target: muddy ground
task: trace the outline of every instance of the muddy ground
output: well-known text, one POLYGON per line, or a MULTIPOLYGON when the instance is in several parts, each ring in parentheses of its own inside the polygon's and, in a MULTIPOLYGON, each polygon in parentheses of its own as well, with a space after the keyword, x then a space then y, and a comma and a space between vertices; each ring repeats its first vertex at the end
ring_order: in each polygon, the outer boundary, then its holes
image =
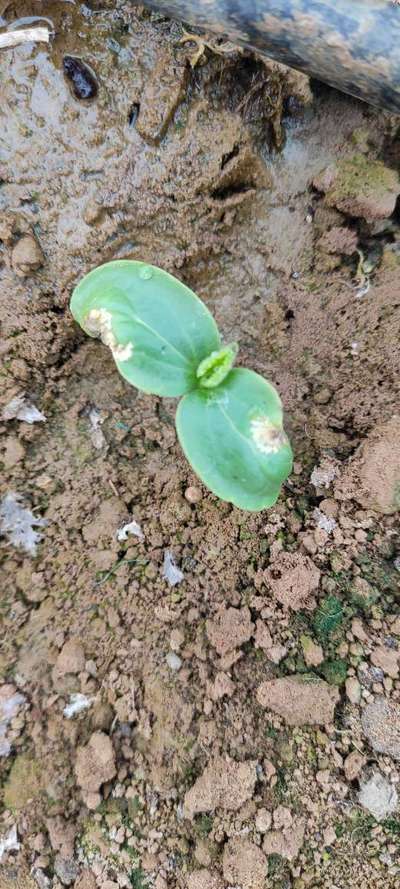
MULTIPOLYGON (((39 12, 51 20, 55 33, 50 45, 29 45, 1 54, 0 260, 1 350, 1 567, 0 742, 1 764, 0 889, 113 889, 132 886, 136 889, 294 889, 398 886, 400 877, 400 623, 398 513, 400 498, 399 349, 400 309, 399 120, 242 51, 230 51, 208 36, 205 45, 181 41, 182 27, 121 2, 86 5, 42 2, 39 12), (240 362, 269 377, 282 395, 295 455, 294 470, 273 510, 247 514, 217 500, 202 487, 183 458, 174 433, 174 402, 139 394, 119 377, 106 347, 83 336, 67 309, 72 288, 89 269, 112 258, 137 258, 165 267, 194 289, 210 307, 226 340, 240 341, 240 362), (79 99, 62 71, 65 55, 82 58, 96 76, 97 96, 79 99), (165 552, 172 554, 184 577, 173 586, 164 576, 165 552), (141 530, 117 540, 117 530, 134 520, 141 530)), ((39 3, 12 4, 3 13, 5 23, 38 13, 39 3)))

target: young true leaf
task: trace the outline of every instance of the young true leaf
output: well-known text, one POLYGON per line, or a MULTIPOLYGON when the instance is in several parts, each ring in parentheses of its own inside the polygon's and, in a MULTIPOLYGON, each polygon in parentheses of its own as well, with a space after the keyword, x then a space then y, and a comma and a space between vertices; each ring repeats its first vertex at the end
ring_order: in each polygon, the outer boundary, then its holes
POLYGON ((280 399, 274 388, 258 374, 246 369, 236 369, 231 371, 221 384, 212 390, 198 389, 184 396, 177 409, 176 423, 179 440, 186 456, 195 471, 209 488, 222 499, 230 501, 240 508, 250 510, 261 510, 274 504, 279 494, 280 485, 290 472, 292 463, 291 448, 282 427, 282 409, 280 399))
POLYGON ((275 504, 282 483, 291 471, 292 454, 289 442, 283 430, 281 400, 272 385, 253 371, 232 368, 238 349, 236 342, 222 347, 219 332, 209 311, 190 289, 161 269, 134 261, 114 261, 99 267, 87 275, 74 290, 71 301, 72 314, 90 336, 99 336, 110 349, 120 372, 128 381, 145 392, 169 396, 184 395, 177 409, 176 423, 179 440, 190 464, 211 491, 242 509, 259 510, 275 504))
POLYGON ((137 261, 121 260, 104 264, 86 275, 74 290, 71 301, 71 313, 89 335, 98 336, 111 350, 119 371, 129 382, 145 392, 166 396, 178 396, 190 391, 197 385, 196 371, 202 360, 221 345, 218 329, 212 316, 204 304, 190 289, 163 270, 137 261))

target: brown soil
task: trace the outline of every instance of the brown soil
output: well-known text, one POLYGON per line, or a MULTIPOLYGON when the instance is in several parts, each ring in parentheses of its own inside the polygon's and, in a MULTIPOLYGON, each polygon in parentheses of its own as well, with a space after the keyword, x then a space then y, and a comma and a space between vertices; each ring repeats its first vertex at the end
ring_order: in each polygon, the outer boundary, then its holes
MULTIPOLYGON (((78 7, 62 3, 40 5, 55 27, 52 45, 25 46, 1 55, 0 290, 2 373, 1 410, 20 394, 47 417, 39 422, 1 420, 1 497, 14 492, 37 519, 28 554, 8 530, 1 542, 2 629, 0 707, 1 790, 0 847, 16 824, 17 836, 0 857, 0 889, 115 889, 119 886, 161 889, 243 889, 396 887, 400 877, 400 809, 378 822, 358 801, 359 787, 373 764, 395 788, 400 779, 400 740, 395 721, 400 699, 400 624, 398 516, 400 483, 399 446, 400 224, 394 205, 400 141, 397 121, 317 84, 313 95, 305 79, 238 51, 224 56, 210 38, 197 66, 189 66, 195 47, 179 43, 182 27, 120 2, 78 7), (139 394, 120 378, 104 345, 85 339, 67 310, 71 290, 84 273, 101 262, 120 257, 142 259, 168 269, 195 289, 213 312, 226 340, 240 340, 240 362, 267 376, 280 390, 295 454, 295 469, 274 509, 258 514, 243 513, 209 494, 192 474, 176 442, 173 402, 139 394), (63 56, 81 56, 98 79, 97 98, 78 100, 63 73, 63 56), (368 213, 362 188, 346 179, 344 201, 338 191, 355 157, 368 180, 368 213), (185 578, 172 587, 162 575, 165 550, 171 551, 185 578), (134 519, 144 534, 117 541, 117 530, 134 519), (73 717, 63 713, 82 694, 86 707, 73 717)), ((6 19, 39 14, 35 2, 7 7, 6 19)))

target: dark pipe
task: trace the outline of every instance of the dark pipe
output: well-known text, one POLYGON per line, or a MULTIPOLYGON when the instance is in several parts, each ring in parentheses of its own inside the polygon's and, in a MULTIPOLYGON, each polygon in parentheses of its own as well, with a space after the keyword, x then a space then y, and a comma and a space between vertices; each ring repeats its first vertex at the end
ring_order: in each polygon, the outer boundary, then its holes
POLYGON ((177 20, 183 21, 220 35, 225 35, 234 43, 244 45, 366 101, 400 114, 400 5, 397 0, 140 0, 147 6, 177 20))

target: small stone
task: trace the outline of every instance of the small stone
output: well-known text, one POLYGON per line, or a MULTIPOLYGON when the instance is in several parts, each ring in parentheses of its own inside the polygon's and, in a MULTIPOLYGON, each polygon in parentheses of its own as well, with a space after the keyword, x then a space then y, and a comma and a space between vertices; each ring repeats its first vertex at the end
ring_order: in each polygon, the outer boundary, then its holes
POLYGON ((370 812, 377 821, 381 821, 396 810, 398 802, 398 795, 396 790, 382 773, 375 771, 368 780, 362 783, 358 798, 361 805, 370 812))
POLYGON ((251 798, 257 778, 256 763, 252 761, 236 762, 228 756, 218 756, 209 762, 202 774, 197 780, 191 789, 186 793, 184 801, 184 810, 186 817, 191 818, 197 813, 213 811, 219 807, 227 811, 234 811, 240 808, 245 801, 251 798))
POLYGON ((356 750, 354 750, 347 756, 344 762, 344 770, 347 781, 354 781, 359 775, 365 763, 365 757, 361 753, 356 750))
POLYGON ((85 654, 82 644, 76 639, 69 639, 64 645, 56 661, 56 670, 59 674, 64 675, 69 673, 74 674, 82 672, 85 668, 85 654))
POLYGON ((60 855, 56 855, 54 862, 54 870, 63 885, 68 886, 75 882, 78 875, 78 867, 72 859, 63 859, 60 855))
POLYGON ((271 710, 283 717, 288 725, 324 724, 332 722, 334 717, 334 710, 339 698, 339 691, 322 680, 317 680, 313 678, 309 680, 301 675, 289 677, 283 677, 262 683, 257 690, 257 698, 260 705, 271 710))
POLYGON ((270 812, 266 808, 262 808, 257 811, 255 822, 256 828, 260 833, 264 833, 270 829, 272 821, 272 817, 270 812))
POLYGON ((361 642, 368 642, 368 636, 364 628, 362 621, 358 618, 353 618, 351 626, 351 630, 354 636, 361 642))
POLYGON ((399 674, 399 655, 398 651, 391 648, 387 648, 386 646, 378 646, 371 654, 371 661, 375 666, 379 667, 388 675, 392 678, 397 678, 399 674))
POLYGON ((256 622, 255 645, 256 647, 265 650, 272 646, 272 638, 269 630, 265 622, 258 618, 256 622))
POLYGON ((223 857, 223 871, 224 879, 232 886, 239 886, 243 889, 265 889, 267 862, 264 854, 261 849, 245 837, 234 837, 228 841, 224 848, 223 857))
POLYGON ((324 653, 322 647, 313 641, 311 637, 304 635, 300 637, 300 640, 303 651, 304 661, 308 667, 318 666, 324 661, 324 653))
POLYGON ((18 277, 24 277, 29 275, 40 268, 44 262, 44 256, 39 244, 35 237, 31 234, 24 234, 18 241, 12 250, 11 259, 12 266, 15 272, 18 277))
POLYGON ((336 841, 337 840, 336 833, 333 827, 327 827, 324 831, 323 838, 324 836, 324 844, 325 846, 329 846, 333 845, 336 841))
POLYGON ((166 657, 166 661, 171 670, 175 671, 179 671, 182 665, 182 661, 180 657, 174 652, 169 652, 166 657))
POLYGON ((87 808, 91 811, 95 811, 100 805, 102 799, 100 793, 82 791, 82 797, 84 802, 87 808))
POLYGON ((317 771, 316 776, 316 780, 319 785, 326 788, 330 784, 331 780, 331 774, 329 769, 325 769, 317 771))
POLYGON ((184 495, 186 499, 189 503, 195 504, 201 501, 202 497, 202 493, 201 493, 200 489, 193 486, 189 486, 185 491, 184 495))
POLYGON ((346 694, 347 697, 350 702, 355 705, 359 704, 361 700, 361 686, 359 681, 354 677, 348 677, 345 682, 346 694))
POLYGON ((400 704, 388 701, 382 697, 378 697, 372 702, 366 706, 362 713, 361 719, 363 731, 372 747, 375 751, 386 754, 400 761, 400 704))
POLYGON ((112 743, 108 735, 102 732, 96 732, 92 734, 87 745, 82 747, 78 747, 75 767, 75 771, 78 785, 86 792, 96 794, 103 783, 112 779, 116 773, 115 755, 112 743))

